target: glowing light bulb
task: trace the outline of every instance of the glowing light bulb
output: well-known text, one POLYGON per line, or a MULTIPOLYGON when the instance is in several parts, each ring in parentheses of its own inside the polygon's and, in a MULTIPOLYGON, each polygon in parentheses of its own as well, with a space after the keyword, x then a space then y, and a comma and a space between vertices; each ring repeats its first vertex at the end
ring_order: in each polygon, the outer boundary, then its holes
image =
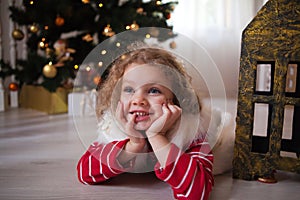
POLYGON ((146 36, 144 36, 148 39, 152 37, 151 36, 150 34, 146 34, 146 36))

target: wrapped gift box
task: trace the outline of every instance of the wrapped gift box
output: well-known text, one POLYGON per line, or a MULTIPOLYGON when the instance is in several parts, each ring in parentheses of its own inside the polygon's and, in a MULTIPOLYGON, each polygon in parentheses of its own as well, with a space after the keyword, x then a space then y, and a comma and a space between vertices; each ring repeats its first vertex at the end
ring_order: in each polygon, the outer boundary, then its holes
POLYGON ((20 107, 25 108, 29 108, 37 110, 48 113, 49 114, 55 114, 64 113, 68 112, 68 96, 69 90, 61 87, 57 88, 56 92, 51 93, 43 87, 41 86, 27 85, 23 85, 20 94, 20 107))

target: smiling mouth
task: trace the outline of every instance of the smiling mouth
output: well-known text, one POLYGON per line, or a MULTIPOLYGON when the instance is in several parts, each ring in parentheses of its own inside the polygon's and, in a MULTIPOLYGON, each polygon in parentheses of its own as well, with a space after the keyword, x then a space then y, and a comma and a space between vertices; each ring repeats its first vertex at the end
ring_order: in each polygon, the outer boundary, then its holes
POLYGON ((149 116, 149 113, 145 112, 138 111, 136 112, 130 112, 130 114, 135 114, 137 116, 149 116))
POLYGON ((149 117, 150 113, 141 111, 134 111, 129 113, 135 115, 134 122, 137 123, 145 121, 148 121, 149 119, 149 117))

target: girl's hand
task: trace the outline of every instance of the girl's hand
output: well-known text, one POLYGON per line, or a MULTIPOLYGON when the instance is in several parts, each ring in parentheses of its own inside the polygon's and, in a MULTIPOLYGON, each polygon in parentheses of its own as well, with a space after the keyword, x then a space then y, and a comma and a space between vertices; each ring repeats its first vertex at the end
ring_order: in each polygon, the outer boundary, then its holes
POLYGON ((129 141, 126 145, 125 148, 125 150, 133 153, 137 153, 142 151, 146 143, 146 141, 143 135, 138 131, 134 129, 134 124, 135 126, 134 120, 136 116, 135 115, 135 114, 130 115, 128 120, 125 118, 123 108, 123 104, 120 102, 118 102, 118 105, 116 111, 116 116, 121 125, 125 132, 128 136, 130 140, 129 141))
POLYGON ((167 104, 163 104, 161 108, 162 110, 162 115, 153 122, 146 132, 147 137, 149 138, 157 134, 163 135, 167 134, 165 133, 173 127, 171 126, 175 126, 175 124, 178 119, 181 115, 182 109, 176 105, 173 105, 169 103, 167 104))

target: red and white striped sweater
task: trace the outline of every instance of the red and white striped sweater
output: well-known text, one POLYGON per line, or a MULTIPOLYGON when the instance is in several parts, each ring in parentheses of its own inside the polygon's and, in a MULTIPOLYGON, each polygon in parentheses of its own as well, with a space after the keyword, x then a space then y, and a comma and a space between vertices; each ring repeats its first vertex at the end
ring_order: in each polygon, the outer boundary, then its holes
MULTIPOLYGON (((170 185, 173 191, 175 199, 187 199, 191 200, 208 199, 214 183, 212 171, 213 156, 211 153, 209 144, 200 140, 195 140, 185 152, 183 152, 175 145, 173 143, 167 160, 168 165, 163 169, 161 168, 159 163, 157 162, 154 168, 155 173, 158 178, 170 185)), ((117 157, 124 147, 128 140, 123 140, 121 141, 116 141, 106 144, 93 143, 79 161, 77 167, 79 181, 85 184, 95 184, 100 183, 108 179, 116 176, 122 173, 130 171, 134 164, 134 161, 128 167, 124 167, 119 164, 117 160, 117 157)))

